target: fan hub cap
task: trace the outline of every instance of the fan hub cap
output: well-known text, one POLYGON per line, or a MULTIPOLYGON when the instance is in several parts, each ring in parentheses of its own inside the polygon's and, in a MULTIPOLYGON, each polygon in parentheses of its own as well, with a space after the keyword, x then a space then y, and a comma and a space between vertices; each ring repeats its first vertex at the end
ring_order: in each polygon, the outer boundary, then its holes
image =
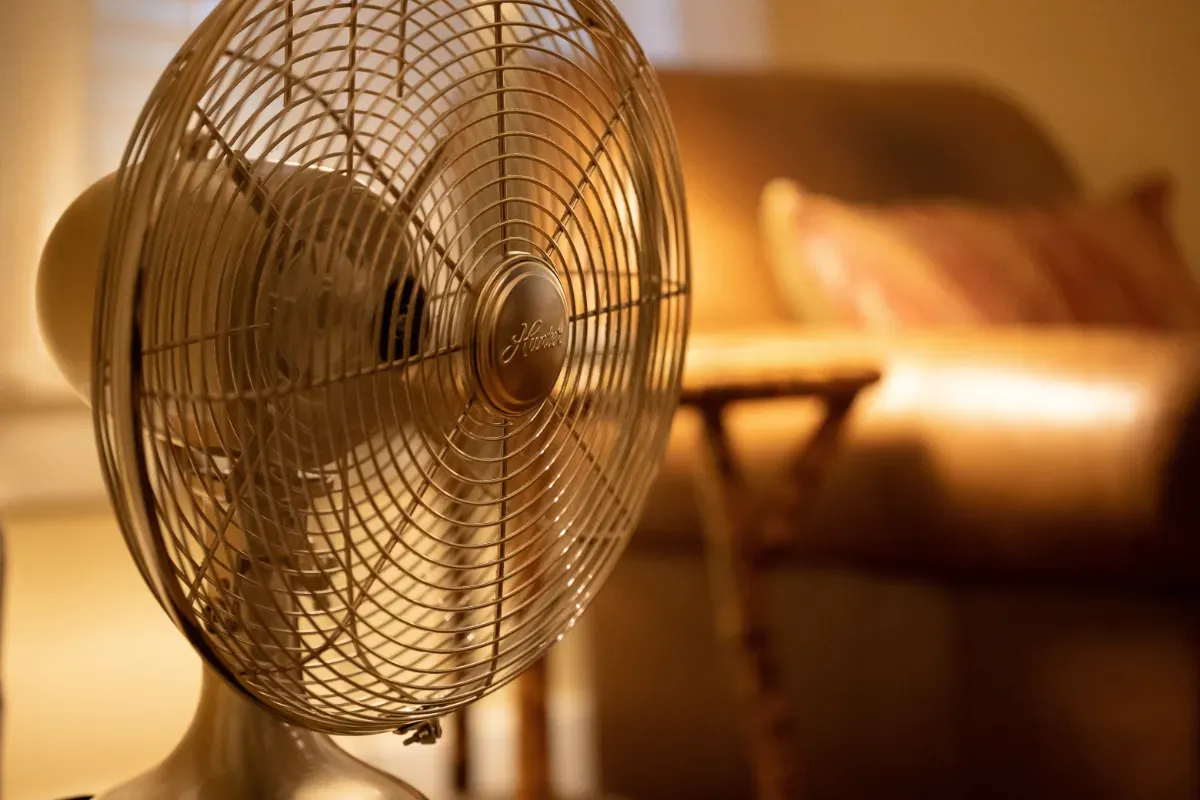
POLYGON ((559 278, 549 265, 525 257, 496 271, 483 286, 474 321, 474 361, 481 394, 496 411, 505 416, 520 416, 539 406, 550 394, 557 382, 566 359, 568 314, 567 303, 559 278))

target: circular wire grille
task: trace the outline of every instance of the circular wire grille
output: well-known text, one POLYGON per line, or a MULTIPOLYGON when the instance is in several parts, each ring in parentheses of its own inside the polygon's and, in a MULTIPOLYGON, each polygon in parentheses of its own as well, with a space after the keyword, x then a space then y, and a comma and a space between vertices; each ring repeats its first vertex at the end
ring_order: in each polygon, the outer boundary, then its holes
POLYGON ((222 675, 289 720, 332 733, 373 733, 433 718, 473 701, 515 677, 575 624, 630 537, 664 447, 678 393, 689 311, 685 213, 671 122, 646 57, 607 0, 296 2, 245 0, 219 4, 168 68, 140 120, 124 161, 98 301, 94 403, 100 447, 118 516, 143 575, 173 619, 222 675), (505 413, 487 399, 472 351, 480 332, 480 288, 515 263, 538 263, 561 284, 566 317, 556 343, 567 350, 552 391, 523 414, 505 413))

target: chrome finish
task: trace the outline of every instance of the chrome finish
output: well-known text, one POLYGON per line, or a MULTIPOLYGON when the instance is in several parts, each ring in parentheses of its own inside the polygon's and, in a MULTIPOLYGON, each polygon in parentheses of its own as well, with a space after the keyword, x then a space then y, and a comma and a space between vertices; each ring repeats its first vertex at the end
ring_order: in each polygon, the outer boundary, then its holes
POLYGON ((630 537, 663 454, 677 400, 689 320, 687 230, 680 170, 665 100, 645 56, 608 0, 374 0, 224 0, 192 36, 152 94, 126 153, 99 283, 92 392, 99 445, 114 506, 133 556, 157 599, 214 670, 291 724, 340 736, 404 730, 432 739, 438 718, 500 688, 545 654, 585 610, 630 537))
POLYGON ((130 782, 99 796, 97 800, 318 800, 425 800, 424 795, 405 783, 350 756, 325 735, 313 733, 280 720, 228 686, 220 677, 205 669, 198 710, 183 740, 161 765, 130 782))
POLYGON ((500 415, 518 417, 534 409, 548 398, 558 380, 567 356, 567 301, 559 278, 548 264, 522 260, 494 273, 482 289, 474 321, 475 328, 473 354, 481 394, 500 415))

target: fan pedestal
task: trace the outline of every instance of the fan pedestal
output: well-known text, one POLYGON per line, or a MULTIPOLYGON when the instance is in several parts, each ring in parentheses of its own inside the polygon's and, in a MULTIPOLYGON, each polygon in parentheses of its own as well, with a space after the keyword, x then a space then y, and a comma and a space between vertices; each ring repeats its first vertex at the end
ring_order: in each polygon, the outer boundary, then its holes
POLYGON ((185 737, 167 759, 156 768, 122 786, 99 796, 96 800, 312 800, 427 800, 423 795, 409 785, 350 756, 326 736, 280 721, 236 691, 205 667, 198 710, 185 737))

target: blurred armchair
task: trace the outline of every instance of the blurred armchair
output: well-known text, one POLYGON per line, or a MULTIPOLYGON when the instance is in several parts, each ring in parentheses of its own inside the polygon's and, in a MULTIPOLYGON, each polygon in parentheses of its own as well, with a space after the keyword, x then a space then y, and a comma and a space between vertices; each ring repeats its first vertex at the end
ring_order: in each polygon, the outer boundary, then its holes
MULTIPOLYGON (((1197 575, 1197 439, 1200 429, 1200 351, 1190 337, 1111 330, 977 329, 883 337, 849 331, 820 331, 795 324, 769 271, 757 214, 763 186, 781 175, 847 201, 885 203, 929 196, 1042 207, 1077 197, 1081 191, 1066 159, 1021 109, 983 86, 924 80, 669 72, 662 75, 679 131, 692 220, 695 300, 691 382, 716 374, 727 381, 832 365, 878 367, 884 377, 855 403, 812 502, 789 506, 787 488, 821 414, 811 400, 776 400, 733 407, 728 429, 756 506, 773 510, 767 532, 781 553, 768 585, 778 654, 795 717, 805 797, 1189 797, 1195 792, 1195 690, 1190 611, 1160 600, 1185 593, 1197 575)), ((637 537, 592 614, 604 788, 632 797, 739 797, 751 794, 749 759, 724 655, 716 644, 691 473, 696 459, 697 419, 685 410, 678 417, 668 460, 637 537)))

